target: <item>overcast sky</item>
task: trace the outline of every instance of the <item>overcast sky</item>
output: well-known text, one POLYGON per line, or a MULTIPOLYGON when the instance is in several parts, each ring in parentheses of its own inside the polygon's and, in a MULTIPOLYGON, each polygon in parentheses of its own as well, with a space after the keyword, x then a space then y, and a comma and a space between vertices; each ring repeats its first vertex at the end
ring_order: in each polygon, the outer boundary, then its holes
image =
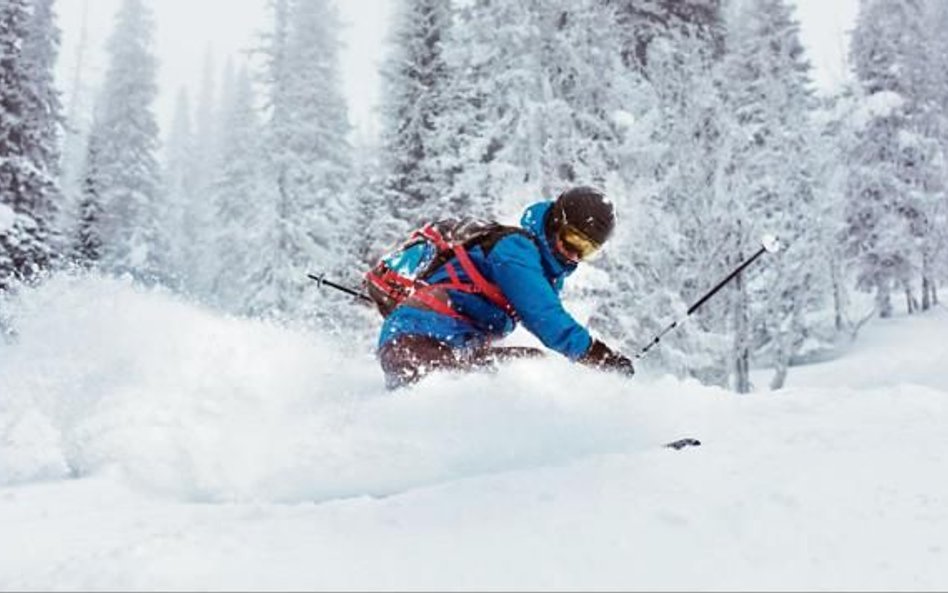
MULTIPOLYGON (((156 22, 156 53, 160 61, 159 84, 161 95, 155 108, 161 126, 167 129, 173 114, 174 104, 180 88, 188 87, 193 105, 196 100, 206 55, 210 52, 220 71, 230 56, 239 61, 248 49, 259 43, 259 35, 268 25, 267 0, 151 0, 156 22)), ((381 57, 390 0, 337 0, 344 26, 343 35, 346 47, 341 59, 346 94, 349 99, 351 121, 363 134, 372 135, 376 130, 373 107, 378 99, 377 67, 381 57)), ((57 0, 57 9, 62 36, 59 70, 60 85, 68 102, 72 97, 74 66, 77 61, 84 12, 87 20, 89 33, 83 62, 88 71, 84 75, 86 93, 100 81, 105 68, 105 45, 114 23, 114 16, 121 0, 57 0)))
MULTIPOLYGON (((220 68, 229 56, 240 57, 241 52, 257 43, 258 35, 267 25, 266 0, 151 0, 157 23, 156 52, 160 61, 160 96, 156 109, 160 125, 166 129, 170 123, 176 97, 180 88, 188 87, 195 101, 206 55, 210 52, 220 68)), ((336 0, 345 24, 343 33, 346 49, 341 57, 346 93, 349 99, 351 121, 364 136, 371 137, 378 131, 374 109, 378 99, 378 67, 383 55, 389 8, 397 0, 336 0)), ((858 0, 796 0, 803 39, 814 67, 813 77, 819 89, 834 90, 845 77, 846 34, 853 24, 858 0)), ((87 12, 89 37, 84 62, 88 68, 83 77, 87 94, 99 81, 104 69, 104 47, 112 27, 115 12, 120 0, 58 0, 57 9, 63 34, 59 72, 61 86, 68 104, 72 97, 74 65, 76 61, 83 13, 87 12)))

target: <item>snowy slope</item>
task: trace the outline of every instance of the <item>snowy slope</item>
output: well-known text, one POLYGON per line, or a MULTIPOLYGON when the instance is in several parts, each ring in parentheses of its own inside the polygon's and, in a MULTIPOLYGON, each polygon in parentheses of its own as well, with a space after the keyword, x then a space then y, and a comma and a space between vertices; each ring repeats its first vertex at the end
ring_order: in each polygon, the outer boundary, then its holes
POLYGON ((11 319, 18 337, 0 350, 0 589, 947 589, 948 577, 948 311, 870 324, 845 358, 792 371, 786 391, 745 396, 644 373, 631 382, 586 371, 559 360, 524 361, 493 375, 439 376, 401 394, 386 394, 371 354, 333 338, 219 315, 174 297, 117 280, 60 277, 1 306, 0 317, 11 319), (699 435, 705 446, 676 452, 657 446, 669 439, 699 435))

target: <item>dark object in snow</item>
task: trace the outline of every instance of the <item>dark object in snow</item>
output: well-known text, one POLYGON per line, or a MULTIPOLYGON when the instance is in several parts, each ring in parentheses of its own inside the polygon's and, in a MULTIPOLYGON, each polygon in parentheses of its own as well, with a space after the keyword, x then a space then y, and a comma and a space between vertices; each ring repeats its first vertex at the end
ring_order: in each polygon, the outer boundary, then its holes
POLYGON ((676 450, 680 450, 687 447, 700 446, 702 442, 697 439, 693 438, 684 438, 665 444, 664 447, 671 448, 676 450))

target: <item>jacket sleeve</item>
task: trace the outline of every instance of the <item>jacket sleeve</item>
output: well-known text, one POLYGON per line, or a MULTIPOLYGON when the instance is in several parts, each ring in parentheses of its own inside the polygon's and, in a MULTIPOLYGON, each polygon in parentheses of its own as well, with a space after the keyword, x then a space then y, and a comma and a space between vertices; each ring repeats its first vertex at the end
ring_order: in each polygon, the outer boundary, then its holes
POLYGON ((525 327, 547 347, 575 360, 582 356, 589 348, 591 340, 588 330, 576 321, 565 309, 558 295, 544 273, 539 252, 531 240, 520 235, 511 235, 498 242, 488 257, 494 280, 520 317, 525 327))

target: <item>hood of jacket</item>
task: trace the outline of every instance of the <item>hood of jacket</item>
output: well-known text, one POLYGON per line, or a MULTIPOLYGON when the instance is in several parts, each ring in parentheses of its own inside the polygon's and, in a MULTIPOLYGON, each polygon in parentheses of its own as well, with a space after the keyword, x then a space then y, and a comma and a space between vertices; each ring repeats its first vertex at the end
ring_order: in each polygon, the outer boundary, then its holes
POLYGON ((533 235, 540 249, 542 261, 545 271, 552 277, 558 279, 566 277, 576 269, 576 264, 565 262, 556 256, 550 243, 545 230, 545 222, 547 214, 553 205, 553 201, 543 201, 529 206, 523 214, 520 223, 522 228, 533 235))

